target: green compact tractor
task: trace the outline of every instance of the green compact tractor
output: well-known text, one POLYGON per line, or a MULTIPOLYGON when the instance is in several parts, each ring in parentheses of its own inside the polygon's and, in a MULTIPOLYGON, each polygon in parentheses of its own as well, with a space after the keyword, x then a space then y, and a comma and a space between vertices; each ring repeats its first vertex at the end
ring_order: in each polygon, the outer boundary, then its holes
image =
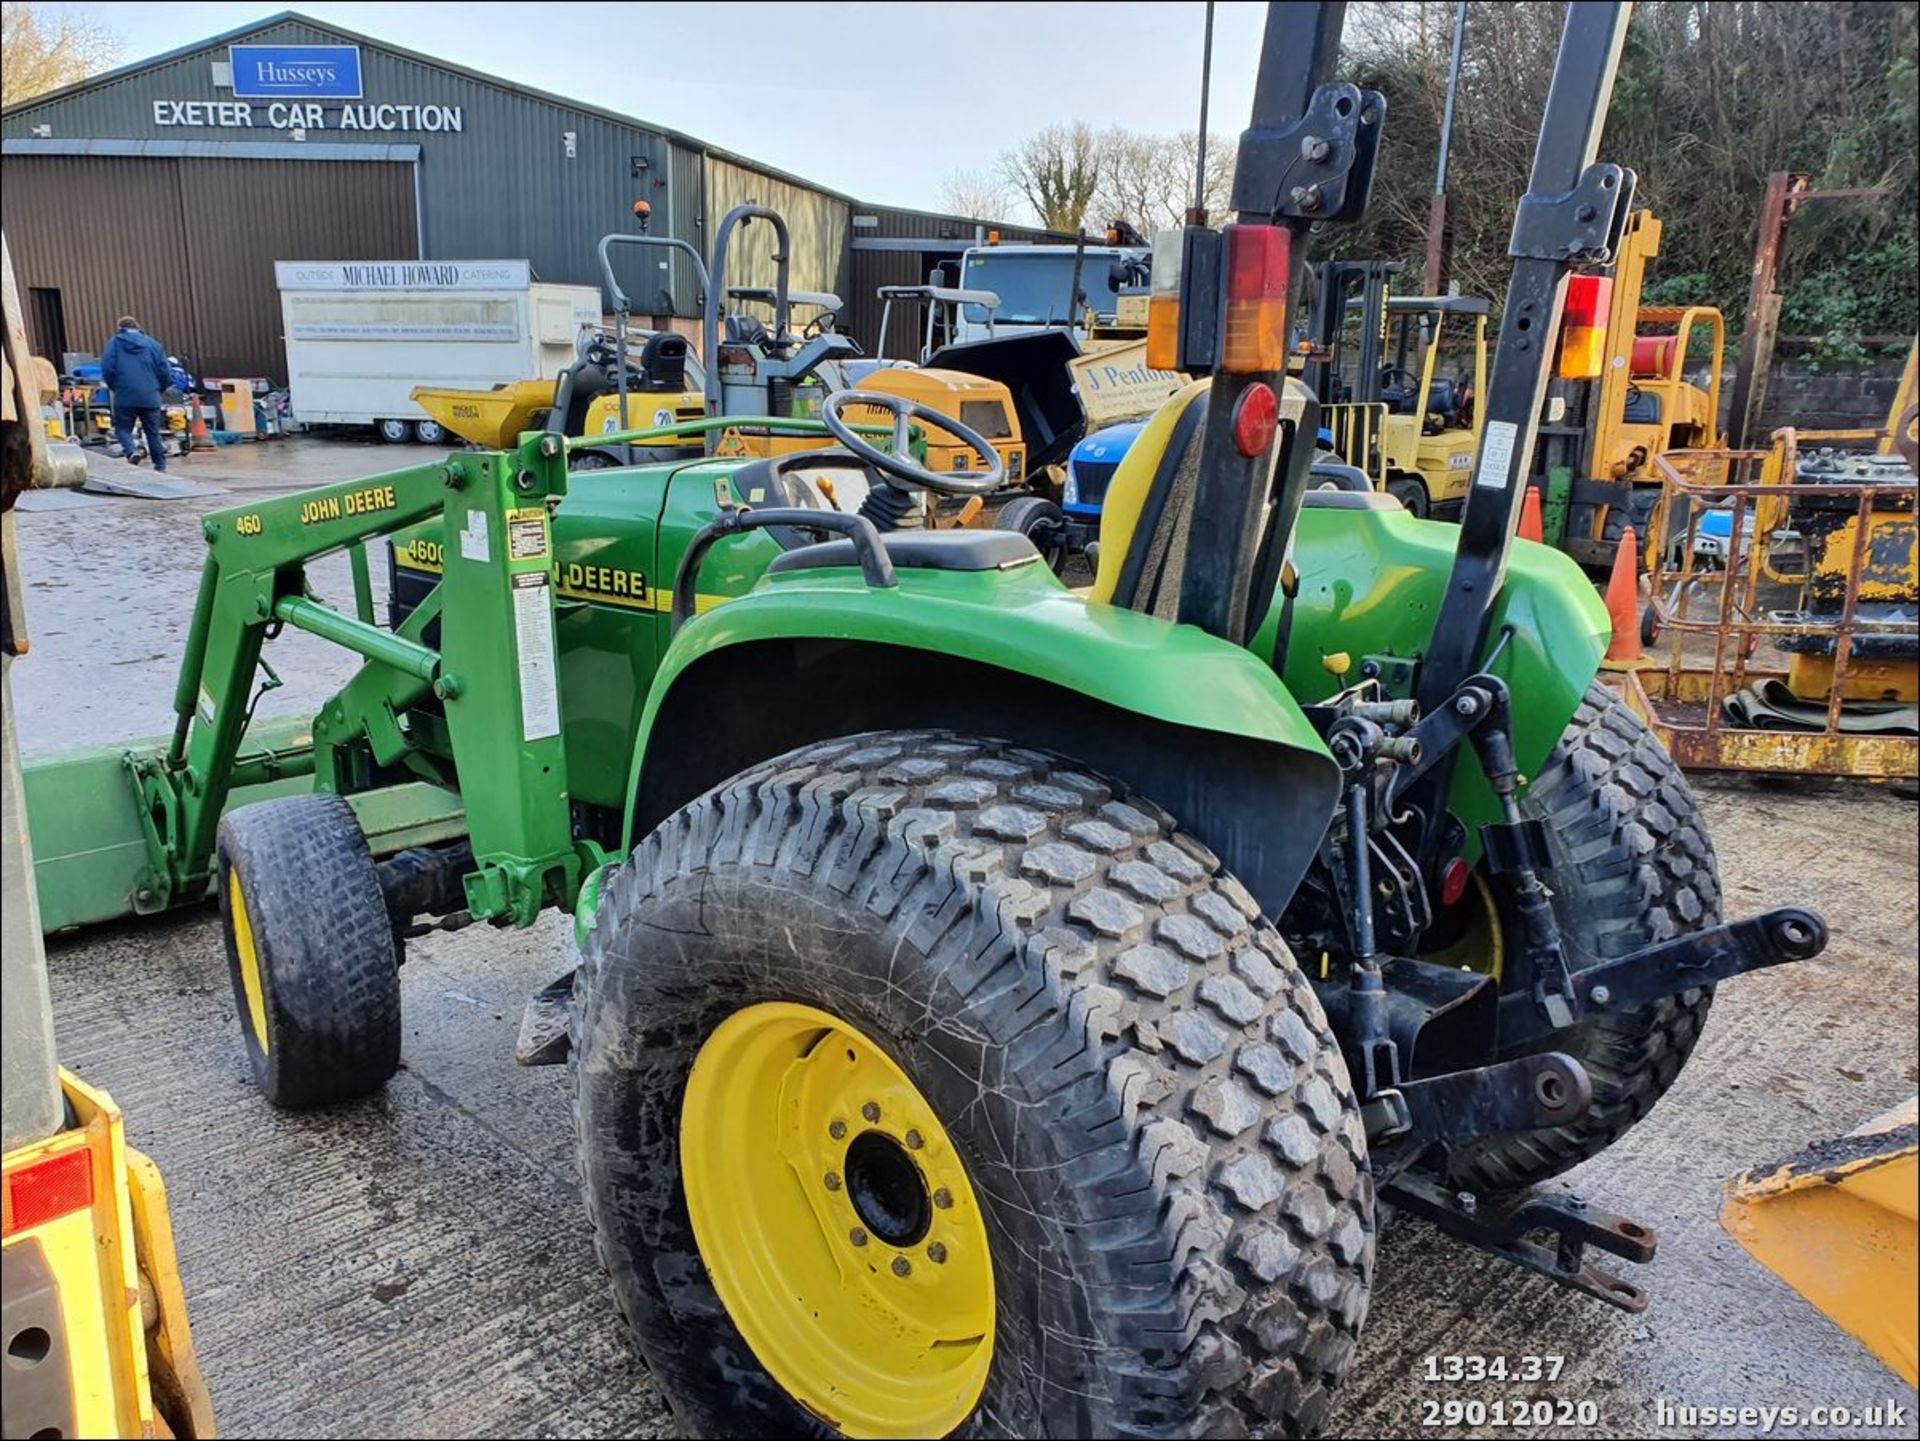
POLYGON ((1710 841, 1685 781, 1638 719, 1594 682, 1609 626, 1589 583, 1565 556, 1512 538, 1568 267, 1606 259, 1631 196, 1631 175, 1593 160, 1627 17, 1617 3, 1571 6, 1526 199, 1471 496, 1459 527, 1418 521, 1389 496, 1309 489, 1318 407, 1284 382, 1286 315, 1311 227, 1362 213, 1385 112, 1382 97, 1330 79, 1342 6, 1274 5, 1233 195, 1239 224, 1181 235, 1180 368, 1200 378, 1145 427, 1110 490, 1092 594, 1069 592, 1021 534, 901 526, 932 495, 991 489, 1000 469, 992 442, 889 394, 837 394, 817 421, 733 417, 821 442, 770 458, 691 457, 570 475, 561 434, 216 513, 167 740, 41 762, 29 778, 43 908, 50 927, 218 899, 243 1042, 266 1098, 288 1108, 352 1101, 396 1072, 405 943, 424 931, 573 915, 579 967, 534 1008, 560 1022, 528 1055, 570 1064, 583 1192, 619 1305, 680 1424, 692 1433, 1151 1435, 1314 1429, 1350 1363, 1367 1307, 1381 1202, 1606 1303, 1637 1310, 1645 1294, 1595 1258, 1651 1259, 1652 1231, 1537 1183, 1600 1151, 1648 1112, 1688 1059, 1719 981, 1822 949, 1819 917, 1792 908, 1726 924, 1710 841), (266 642, 288 625, 339 643, 363 663, 307 725, 253 723, 266 642), (375 623, 365 544, 425 525, 440 576, 395 628, 375 623), (345 547, 357 560, 352 613, 309 594, 306 564, 345 547), (914 445, 939 428, 977 451, 977 470, 929 470, 914 445), (892 410, 880 440, 847 421, 892 410))

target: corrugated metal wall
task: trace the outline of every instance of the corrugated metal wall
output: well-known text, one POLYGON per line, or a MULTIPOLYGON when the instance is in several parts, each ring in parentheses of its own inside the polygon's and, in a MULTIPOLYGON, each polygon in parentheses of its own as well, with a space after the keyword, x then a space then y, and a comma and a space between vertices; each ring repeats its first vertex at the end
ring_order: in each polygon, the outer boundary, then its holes
MULTIPOLYGON (((461 132, 307 130, 307 141, 383 140, 419 143, 424 256, 447 259, 527 258, 541 280, 598 285, 600 278, 595 249, 601 234, 633 228, 632 201, 644 197, 663 215, 670 210, 670 147, 665 134, 552 102, 507 85, 447 69, 364 43, 360 47, 366 101, 457 106, 464 112, 461 132)), ((230 142, 287 141, 288 133, 265 126, 265 103, 255 102, 255 125, 249 129, 156 126, 152 112, 155 99, 231 101, 231 93, 213 84, 213 65, 227 58, 221 43, 47 102, 9 110, 3 130, 8 139, 28 137, 36 125, 49 125, 52 138, 126 138, 230 142)), ((296 20, 284 20, 247 34, 249 43, 340 44, 342 34, 296 20)), ((324 102, 331 118, 340 102, 324 102)))
MULTIPOLYGON (((59 291, 69 347, 97 354, 114 331, 116 317, 129 312, 168 347, 182 354, 197 346, 201 320, 194 300, 176 170, 174 164, 92 157, 31 158, 7 157, 0 167, 6 234, 21 293, 44 288, 59 291), (94 215, 94 224, 73 225, 75 215, 94 215)), ((50 337, 29 333, 31 347, 59 367, 62 357, 51 353, 50 337)), ((36 305, 27 306, 30 332, 35 330, 36 305)))
MULTIPOLYGON (((789 230, 789 288, 795 290, 833 291, 840 280, 850 216, 849 205, 836 198, 710 155, 707 167, 709 229, 716 234, 724 214, 737 205, 752 203, 770 207, 781 214, 789 230)), ((777 273, 772 258, 776 238, 771 226, 757 223, 737 228, 729 242, 727 285, 773 285, 777 273)))
MULTIPOLYGON (((847 239, 867 235, 969 240, 975 222, 911 211, 860 207, 883 218, 878 230, 851 228, 847 199, 710 148, 688 135, 584 108, 320 25, 289 17, 229 35, 129 72, 10 110, 0 125, 10 145, 80 140, 159 141, 230 153, 236 144, 300 144, 378 141, 416 145, 421 256, 448 259, 527 258, 542 280, 600 285, 596 248, 601 235, 634 229, 633 202, 645 198, 653 208, 652 232, 684 239, 706 256, 719 218, 734 204, 751 199, 782 211, 792 228, 794 287, 834 291, 856 306, 866 306, 879 279, 856 264, 847 239), (269 125, 266 102, 255 102, 251 128, 158 125, 155 101, 232 101, 214 80, 235 38, 257 43, 359 45, 365 104, 459 106, 463 120, 458 132, 339 129, 340 102, 324 102, 325 123, 300 140, 269 125)), ((675 258, 666 270, 628 250, 616 270, 638 314, 698 314, 692 266, 675 258)), ((769 282, 771 235, 754 226, 744 234, 733 273, 736 284, 769 282)), ((259 169, 226 176, 292 196, 309 161, 258 160, 259 169)), ((295 258, 315 258, 321 206, 301 202, 295 258)), ((253 217, 257 199, 243 189, 214 196, 222 214, 253 217)), ((886 279, 922 280, 925 268, 916 261, 910 269, 887 262, 886 279)), ((367 257, 370 248, 342 240, 338 258, 367 257)), ((114 278, 132 285, 144 270, 122 270, 114 278)), ((153 161, 172 175, 172 162, 153 161)))
POLYGON ((112 333, 116 317, 128 312, 200 374, 286 375, 272 262, 285 259, 408 259, 417 257, 413 166, 394 162, 326 161, 282 162, 199 158, 12 155, 4 159, 5 223, 21 286, 59 290, 70 346, 96 352, 112 333))
MULTIPOLYGON (((654 230, 688 242, 704 259, 707 253, 707 237, 711 228, 704 210, 705 153, 700 149, 672 142, 669 146, 671 169, 669 191, 671 214, 670 228, 663 231, 657 219, 654 230)), ((670 263, 676 314, 690 316, 699 315, 699 294, 696 274, 690 262, 676 254, 670 263)))

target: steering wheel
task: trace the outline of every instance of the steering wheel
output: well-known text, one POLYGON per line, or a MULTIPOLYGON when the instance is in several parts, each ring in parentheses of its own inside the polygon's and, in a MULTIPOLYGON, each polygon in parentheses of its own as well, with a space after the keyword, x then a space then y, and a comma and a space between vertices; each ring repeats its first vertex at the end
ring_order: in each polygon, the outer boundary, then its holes
POLYGON ((1409 369, 1398 367, 1384 367, 1380 373, 1379 381, 1382 389, 1390 388, 1403 381, 1406 389, 1410 391, 1417 391, 1419 383, 1419 376, 1409 369))
POLYGON ((1006 479, 1003 459, 988 440, 956 420, 903 396, 888 393, 847 390, 830 394, 820 407, 819 417, 836 440, 853 455, 901 484, 959 498, 984 494, 1000 487, 1006 479), (910 448, 910 425, 916 422, 947 433, 972 449, 986 468, 979 471, 936 472, 914 460, 910 448), (856 432, 842 412, 853 405, 885 409, 893 418, 892 450, 884 452, 856 432))

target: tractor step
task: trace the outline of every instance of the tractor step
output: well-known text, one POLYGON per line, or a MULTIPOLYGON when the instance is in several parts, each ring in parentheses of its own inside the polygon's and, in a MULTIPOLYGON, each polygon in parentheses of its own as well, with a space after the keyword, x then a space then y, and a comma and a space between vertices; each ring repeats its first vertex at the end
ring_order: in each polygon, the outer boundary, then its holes
POLYGON ((1485 1201, 1469 1192, 1456 1191, 1429 1175, 1405 1172, 1383 1188, 1380 1198, 1391 1206, 1431 1222, 1447 1234, 1621 1310, 1636 1314, 1646 1309, 1648 1292, 1615 1274, 1587 1262, 1586 1251, 1590 1246, 1639 1265, 1653 1260, 1658 1240, 1652 1228, 1589 1205, 1579 1196, 1530 1193, 1502 1201, 1485 1201))

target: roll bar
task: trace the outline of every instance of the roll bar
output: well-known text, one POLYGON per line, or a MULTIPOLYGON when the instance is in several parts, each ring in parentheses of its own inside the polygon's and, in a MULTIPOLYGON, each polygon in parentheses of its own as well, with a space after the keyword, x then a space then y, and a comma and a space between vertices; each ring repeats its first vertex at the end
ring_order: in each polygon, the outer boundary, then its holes
MULTIPOLYGON (((691 244, 682 239, 641 234, 615 233, 602 236, 597 251, 604 282, 614 301, 616 342, 619 363, 616 367, 619 427, 623 431, 629 429, 628 400, 629 392, 627 354, 630 301, 616 279, 611 260, 612 247, 617 244, 641 247, 656 247, 680 251, 692 262, 701 290, 703 312, 711 312, 712 288, 703 258, 691 244)), ((709 349, 701 361, 708 413, 714 412, 718 394, 716 379, 709 349)), ((631 461, 630 446, 625 458, 631 461)))

